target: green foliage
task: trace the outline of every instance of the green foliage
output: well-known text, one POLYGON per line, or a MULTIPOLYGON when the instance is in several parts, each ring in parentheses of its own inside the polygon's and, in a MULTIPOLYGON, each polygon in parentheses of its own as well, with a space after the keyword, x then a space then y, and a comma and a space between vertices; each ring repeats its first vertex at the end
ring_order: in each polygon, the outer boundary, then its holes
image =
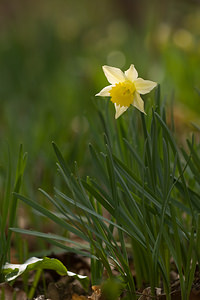
POLYGON ((45 257, 43 258, 31 257, 23 264, 14 264, 6 263, 3 268, 3 271, 5 278, 6 281, 12 281, 25 272, 29 272, 33 270, 38 270, 49 269, 54 270, 59 274, 63 276, 65 275, 74 277, 80 281, 85 289, 87 289, 89 284, 89 280, 87 276, 84 276, 73 273, 67 270, 65 266, 57 259, 45 257))
POLYGON ((26 161, 27 155, 23 153, 22 145, 20 147, 19 154, 16 173, 15 178, 13 178, 13 168, 11 164, 11 160, 9 150, 8 153, 8 159, 7 174, 5 182, 3 182, 3 187, 4 191, 2 199, 1 207, 0 212, 0 280, 3 280, 2 273, 2 267, 6 261, 10 260, 10 256, 11 238, 12 232, 6 228, 12 227, 16 225, 17 209, 18 198, 15 193, 19 193, 21 188, 26 161), (15 179, 14 184, 12 183, 15 179))
POLYGON ((200 202, 199 177, 200 163, 199 146, 195 144, 194 138, 188 142, 189 153, 185 150, 180 150, 172 133, 166 124, 165 109, 160 100, 159 86, 156 92, 155 105, 151 108, 147 108, 148 112, 147 117, 135 110, 116 122, 111 121, 108 104, 103 118, 102 109, 98 112, 105 132, 104 137, 104 146, 98 142, 99 138, 97 134, 96 148, 90 144, 92 164, 96 169, 93 177, 89 175, 86 179, 79 177, 76 165, 74 174, 70 170, 57 146, 53 142, 53 147, 58 161, 57 165, 59 173, 66 187, 66 193, 56 187, 54 197, 42 190, 41 191, 59 212, 59 216, 53 211, 48 210, 36 202, 18 194, 16 196, 64 229, 72 232, 85 241, 85 243, 74 242, 74 248, 67 246, 69 239, 63 236, 17 229, 12 230, 19 232, 26 233, 47 239, 51 243, 66 250, 90 256, 92 269, 92 283, 97 285, 103 278, 103 270, 105 269, 109 278, 113 280, 112 265, 116 268, 126 286, 128 298, 136 300, 136 288, 129 262, 129 256, 133 258, 134 267, 136 271, 136 284, 138 289, 145 283, 151 285, 152 296, 161 279, 168 298, 170 294, 170 259, 172 258, 180 278, 182 299, 188 299, 195 272, 196 265, 199 261, 199 245, 200 237, 199 224, 200 202))
POLYGON ((119 299, 119 295, 120 296, 122 292, 125 287, 122 280, 119 278, 112 278, 107 280, 103 283, 102 288, 101 287, 103 297, 110 300, 115 300, 119 299))
POLYGON ((14 280, 21 275, 25 275, 29 272, 35 270, 36 272, 34 279, 34 282, 28 293, 28 299, 32 299, 35 293, 35 290, 37 286, 37 284, 40 278, 42 270, 47 269, 53 270, 57 272, 59 274, 63 276, 67 276, 74 277, 78 280, 79 280, 85 290, 87 291, 89 286, 89 278, 86 276, 79 275, 72 272, 68 271, 64 265, 57 259, 45 257, 44 258, 30 257, 25 263, 21 264, 13 264, 7 263, 3 266, 3 270, 2 272, 6 281, 12 281, 14 280))

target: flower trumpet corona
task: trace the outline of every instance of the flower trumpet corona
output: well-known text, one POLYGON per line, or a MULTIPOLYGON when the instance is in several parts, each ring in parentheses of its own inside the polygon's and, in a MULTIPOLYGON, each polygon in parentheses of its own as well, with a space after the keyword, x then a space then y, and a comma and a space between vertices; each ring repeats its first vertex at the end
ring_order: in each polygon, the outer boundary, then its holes
POLYGON ((132 105, 142 112, 144 113, 144 102, 140 96, 140 94, 145 94, 150 92, 157 84, 155 82, 138 78, 138 73, 135 68, 132 63, 127 71, 123 72, 118 68, 113 67, 109 66, 103 66, 103 70, 106 77, 108 81, 111 85, 107 86, 100 91, 96 96, 109 96, 111 101, 114 103, 116 111, 115 117, 116 119, 128 109, 130 105, 132 105))

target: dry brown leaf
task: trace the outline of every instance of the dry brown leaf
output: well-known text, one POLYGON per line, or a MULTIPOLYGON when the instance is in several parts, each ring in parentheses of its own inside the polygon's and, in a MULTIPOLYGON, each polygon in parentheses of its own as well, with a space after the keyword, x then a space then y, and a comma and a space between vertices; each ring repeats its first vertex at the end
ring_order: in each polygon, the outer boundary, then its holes
POLYGON ((26 300, 27 298, 26 293, 24 291, 18 290, 15 289, 8 284, 7 283, 4 283, 0 284, 0 298, 2 295, 4 290, 4 292, 5 298, 3 299, 8 300, 12 300, 14 299, 14 295, 16 295, 16 300, 26 300))
POLYGON ((60 298, 59 290, 56 284, 52 282, 50 283, 49 283, 47 291, 47 294, 48 298, 56 300, 59 300, 60 298))
POLYGON ((92 290, 94 291, 92 295, 88 297, 88 299, 93 300, 100 300, 101 298, 101 290, 100 286, 92 286, 92 290))
POLYGON ((188 299, 193 300, 199 300, 200 299, 200 295, 198 293, 198 295, 192 292, 190 294, 190 298, 188 299))
POLYGON ((87 298, 86 297, 81 295, 82 296, 76 295, 78 294, 73 294, 72 296, 72 300, 87 300, 87 298))
MULTIPOLYGON (((142 294, 138 300, 152 300, 151 292, 151 288, 149 287, 148 287, 144 289, 142 293, 142 294)), ((159 297, 161 294, 161 289, 159 288, 155 288, 156 293, 157 294, 155 295, 159 297)))

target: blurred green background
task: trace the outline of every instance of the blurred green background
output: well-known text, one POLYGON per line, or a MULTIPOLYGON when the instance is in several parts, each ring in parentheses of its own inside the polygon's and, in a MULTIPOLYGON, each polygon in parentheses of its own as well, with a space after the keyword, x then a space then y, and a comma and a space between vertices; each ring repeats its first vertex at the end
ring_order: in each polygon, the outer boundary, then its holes
MULTIPOLYGON (((29 192, 40 186, 45 188, 52 184, 55 171, 55 159, 51 146, 52 139, 58 144, 70 165, 76 159, 80 165, 87 165, 87 145, 92 137, 88 118, 95 120, 97 116, 94 103, 96 99, 94 95, 108 83, 100 67, 105 64, 127 69, 132 62, 142 78, 160 82, 162 95, 169 102, 173 93, 177 109, 177 119, 185 122, 198 121, 200 113, 199 104, 200 98, 195 88, 200 88, 200 12, 199 1, 165 1, 103 0, 99 1, 83 0, 31 1, 33 0, 9 1, 5 0, 0 2, 0 133, 1 148, 8 142, 12 154, 16 158, 19 143, 23 144, 29 158, 25 181, 29 192)), ((0 164, 4 165, 5 155, 1 155, 0 164)))

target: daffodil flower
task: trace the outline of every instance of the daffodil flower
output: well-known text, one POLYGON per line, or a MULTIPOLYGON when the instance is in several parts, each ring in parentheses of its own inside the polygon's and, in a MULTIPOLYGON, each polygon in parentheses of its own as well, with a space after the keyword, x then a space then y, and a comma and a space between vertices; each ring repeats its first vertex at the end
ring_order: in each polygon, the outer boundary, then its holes
POLYGON ((109 96, 111 101, 114 103, 116 111, 115 117, 116 119, 128 109, 130 105, 132 105, 142 112, 144 113, 144 102, 140 96, 140 94, 145 94, 150 92, 157 84, 155 82, 138 78, 138 73, 135 68, 132 63, 127 71, 123 72, 118 68, 113 67, 109 66, 103 66, 103 70, 106 77, 108 81, 111 85, 107 86, 100 91, 96 96, 109 96))

